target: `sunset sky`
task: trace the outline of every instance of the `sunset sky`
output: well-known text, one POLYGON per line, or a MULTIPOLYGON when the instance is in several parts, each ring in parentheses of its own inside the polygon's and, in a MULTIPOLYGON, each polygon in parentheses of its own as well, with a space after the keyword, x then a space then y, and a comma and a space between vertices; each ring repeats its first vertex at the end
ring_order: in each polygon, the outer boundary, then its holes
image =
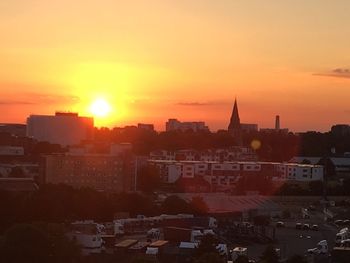
POLYGON ((227 128, 234 100, 237 95, 241 123, 258 123, 259 127, 273 127, 275 114, 281 115, 281 125, 295 131, 315 130, 326 131, 335 123, 350 123, 350 4, 349 0, 287 0, 281 1, 241 0, 160 0, 128 1, 106 0, 61 0, 57 1, 37 0, 0 0, 0 122, 24 122, 29 114, 53 114, 56 110, 77 111, 82 115, 90 115, 90 105, 99 98, 109 102, 112 112, 106 117, 96 118, 96 124, 112 127, 139 123, 154 123, 157 129, 164 130, 164 123, 169 117, 185 121, 204 120, 213 131, 227 128))

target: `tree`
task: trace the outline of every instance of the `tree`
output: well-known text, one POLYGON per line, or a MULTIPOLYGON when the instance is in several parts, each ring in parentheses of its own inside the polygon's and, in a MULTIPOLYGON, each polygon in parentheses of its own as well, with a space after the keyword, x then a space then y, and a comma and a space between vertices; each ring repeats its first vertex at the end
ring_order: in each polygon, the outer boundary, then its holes
POLYGON ((0 260, 1 262, 16 263, 37 263, 46 262, 59 263, 64 262, 71 263, 76 261, 80 256, 80 251, 79 247, 65 236, 63 225, 41 223, 36 225, 22 224, 15 225, 8 230, 5 235, 0 255, 4 256, 0 260))
POLYGON ((194 214, 203 215, 207 214, 209 209, 207 205, 201 196, 194 196, 191 201, 190 204, 190 205, 192 209, 194 214))
POLYGON ((47 235, 49 240, 49 244, 51 244, 51 257, 50 262, 53 263, 62 263, 60 262, 70 263, 74 262, 80 258, 80 249, 79 245, 72 240, 69 240, 65 235, 65 230, 63 224, 56 224, 48 223, 50 224, 42 223, 37 225, 37 227, 43 230, 47 235))
POLYGON ((145 192, 152 192, 160 187, 161 181, 160 175, 158 170, 157 167, 151 165, 147 165, 142 167, 138 173, 138 190, 141 190, 145 192))
POLYGON ((189 204, 183 199, 175 195, 173 195, 168 197, 164 200, 164 201, 161 206, 163 212, 168 214, 172 214, 187 213, 191 212, 191 210, 189 204))
POLYGON ((282 218, 287 219, 289 219, 291 217, 291 213, 290 210, 286 209, 282 211, 282 218))
POLYGON ((194 263, 223 263, 225 262, 220 256, 218 253, 214 253, 212 252, 210 253, 206 253, 202 254, 199 258, 195 259, 194 263))
POLYGON ((279 258, 277 253, 275 249, 272 245, 268 245, 260 258, 260 262, 263 263, 277 263, 279 262, 279 258))
POLYGON ((153 263, 154 261, 154 260, 145 256, 139 256, 135 257, 132 261, 132 263, 153 263))
POLYGON ((16 225, 11 228, 6 232, 3 244, 2 251, 1 255, 3 256, 2 262, 13 263, 43 263, 50 262, 50 255, 51 249, 48 237, 44 232, 37 228, 31 225, 27 224, 22 224, 20 225, 16 225))
POLYGON ((217 238, 215 236, 211 234, 208 234, 203 236, 199 245, 195 252, 196 258, 200 258, 203 254, 214 253, 219 254, 218 249, 217 251, 216 247, 218 244, 219 243, 217 238))
POLYGON ((254 225, 263 226, 268 226, 270 223, 270 217, 262 215, 258 215, 260 216, 256 216, 253 218, 254 224, 254 225))
POLYGON ((287 262, 288 263, 307 263, 307 262, 304 257, 303 257, 299 255, 294 255, 288 259, 287 262))
POLYGON ((323 191, 323 182, 321 181, 311 181, 309 184, 309 188, 312 195, 322 195, 323 191))
POLYGON ((241 256, 237 256, 239 257, 233 262, 236 263, 249 263, 249 260, 247 256, 239 255, 241 256))

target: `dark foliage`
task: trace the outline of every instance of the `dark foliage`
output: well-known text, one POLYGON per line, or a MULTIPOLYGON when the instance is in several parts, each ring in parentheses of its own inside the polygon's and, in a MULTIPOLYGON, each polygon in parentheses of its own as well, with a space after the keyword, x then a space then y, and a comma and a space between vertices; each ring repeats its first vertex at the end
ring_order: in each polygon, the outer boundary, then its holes
POLYGON ((267 246, 265 250, 261 256, 259 262, 264 263, 277 263, 279 262, 279 258, 274 247, 270 245, 268 246, 267 246))
MULTIPOLYGON (((196 247, 195 254, 195 258, 199 260, 204 255, 210 254, 219 255, 219 253, 215 246, 217 246, 219 242, 217 238, 214 236, 210 234, 206 234, 208 235, 203 236, 199 245, 197 249, 196 247)), ((198 261, 201 262, 203 261, 198 261)))
POLYGON ((20 224, 12 226, 9 230, 6 231, 3 242, 0 249, 0 262, 17 263, 42 263, 51 262, 56 263, 65 262, 69 263, 78 260, 80 256, 80 251, 77 245, 68 240, 65 236, 62 225, 46 224, 20 224))
POLYGON ((191 213, 192 211, 190 204, 188 203, 183 199, 177 196, 173 195, 168 197, 164 200, 164 201, 161 206, 162 212, 166 214, 172 214, 187 213, 191 213))
POLYGON ((159 171, 157 167, 149 165, 144 165, 138 172, 138 177, 137 175, 138 181, 138 187, 137 185, 138 190, 140 190, 144 192, 150 193, 160 188, 161 182, 159 171))
POLYGON ((297 255, 295 255, 291 257, 287 260, 287 263, 305 263, 307 262, 305 258, 303 256, 297 255))

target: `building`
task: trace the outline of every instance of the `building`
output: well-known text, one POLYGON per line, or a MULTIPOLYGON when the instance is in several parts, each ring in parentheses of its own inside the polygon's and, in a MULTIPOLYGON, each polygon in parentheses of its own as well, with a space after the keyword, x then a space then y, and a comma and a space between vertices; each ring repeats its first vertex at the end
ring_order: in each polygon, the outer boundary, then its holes
POLYGON ((20 146, 0 146, 0 156, 23 156, 24 154, 24 148, 20 146))
POLYGON ((204 131, 209 131, 208 125, 207 127, 205 124, 205 122, 181 122, 176 119, 169 119, 166 123, 166 130, 167 132, 172 131, 191 131, 195 132, 204 131))
POLYGON ((226 190, 237 184, 237 183, 242 177, 255 175, 262 176, 269 176, 273 181, 289 182, 287 181, 306 182, 323 180, 323 166, 318 165, 289 163, 259 162, 233 162, 199 161, 179 161, 157 160, 149 160, 149 164, 154 165, 158 168, 163 182, 168 183, 174 183, 181 178, 203 178, 216 189, 226 190))
POLYGON ((257 132, 258 130, 258 124, 249 124, 241 123, 241 128, 242 132, 248 133, 251 132, 257 132))
POLYGON ((7 178, 29 178, 37 180, 39 176, 39 165, 36 163, 15 162, 13 162, 9 163, 5 162, 7 163, 0 163, 0 177, 7 178))
MULTIPOLYGON (((327 168, 328 176, 336 175, 337 177, 344 178, 350 178, 350 158, 348 157, 330 157, 325 159, 327 159, 327 168)), ((298 163, 320 164, 323 164, 325 160, 321 157, 313 157, 297 156, 292 158, 289 162, 298 163)))
POLYGON ((156 160, 162 160, 197 161, 215 161, 219 162, 230 161, 253 161, 257 160, 257 156, 255 152, 249 147, 243 147, 236 146, 223 149, 213 149, 199 150, 187 149, 175 151, 160 150, 151 152, 149 159, 156 160))
POLYGON ((154 131, 154 126, 155 125, 151 124, 138 123, 137 128, 140 129, 151 131, 154 131))
POLYGON ((50 143, 59 144, 63 146, 78 144, 84 140, 89 140, 93 138, 93 133, 94 125, 93 118, 89 117, 81 117, 76 113, 68 113, 56 112, 55 116, 43 115, 30 115, 27 119, 27 136, 35 139, 39 141, 46 141, 50 143))
POLYGON ((275 127, 273 128, 264 128, 260 129, 260 132, 267 133, 281 133, 286 134, 290 131, 289 130, 288 128, 282 128, 281 130, 280 125, 280 116, 278 115, 276 115, 275 120, 275 127))
POLYGON ((335 125, 331 127, 331 131, 332 135, 339 136, 343 136, 350 135, 350 125, 344 124, 339 124, 335 125))
POLYGON ((7 133, 17 136, 21 137, 25 137, 26 135, 26 126, 25 124, 21 124, 5 123, 0 123, 0 132, 7 133))
POLYGON ((10 192, 31 192, 35 191, 39 189, 38 186, 34 180, 35 179, 29 178, 0 178, 0 190, 10 192))
POLYGON ((235 100, 231 116, 230 121, 228 128, 228 132, 233 136, 236 141, 236 143, 239 147, 240 146, 243 144, 242 137, 242 132, 240 120, 238 110, 237 101, 235 98, 235 100))
POLYGON ((100 154, 102 153, 85 153, 81 151, 74 150, 74 152, 65 154, 58 154, 48 155, 43 158, 42 167, 42 180, 46 183, 51 183, 56 184, 63 183, 77 188, 86 187, 90 187, 98 191, 115 192, 124 192, 133 191, 135 187, 135 177, 136 171, 135 164, 135 160, 132 154, 128 151, 116 150, 117 146, 113 146, 110 153, 100 154))

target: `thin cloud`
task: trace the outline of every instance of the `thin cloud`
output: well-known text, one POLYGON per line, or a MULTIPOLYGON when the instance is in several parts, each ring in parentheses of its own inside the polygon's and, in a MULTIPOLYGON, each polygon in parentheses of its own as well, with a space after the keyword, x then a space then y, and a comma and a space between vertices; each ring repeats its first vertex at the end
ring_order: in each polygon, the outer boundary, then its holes
POLYGON ((33 101, 36 104, 58 104, 75 103, 79 102, 79 98, 78 96, 68 95, 53 94, 37 93, 27 93, 26 96, 27 96, 29 101, 33 101))
POLYGON ((180 102, 176 103, 176 105, 183 106, 199 107, 206 106, 210 106, 225 105, 231 103, 232 105, 232 102, 224 101, 215 101, 203 102, 191 101, 189 102, 180 102))
POLYGON ((0 105, 31 105, 36 104, 32 102, 20 101, 4 100, 0 100, 0 105))
POLYGON ((329 72, 321 73, 315 73, 312 75, 319 76, 331 77, 344 78, 350 78, 350 69, 344 68, 337 68, 329 72))
POLYGON ((4 99, 0 100, 0 105, 39 105, 62 104, 74 104, 79 102, 79 97, 71 95, 52 94, 50 93, 24 93, 18 94, 14 93, 12 94, 6 94, 6 97, 10 98, 12 96, 17 98, 16 100, 12 100, 10 99, 6 100, 4 99))

